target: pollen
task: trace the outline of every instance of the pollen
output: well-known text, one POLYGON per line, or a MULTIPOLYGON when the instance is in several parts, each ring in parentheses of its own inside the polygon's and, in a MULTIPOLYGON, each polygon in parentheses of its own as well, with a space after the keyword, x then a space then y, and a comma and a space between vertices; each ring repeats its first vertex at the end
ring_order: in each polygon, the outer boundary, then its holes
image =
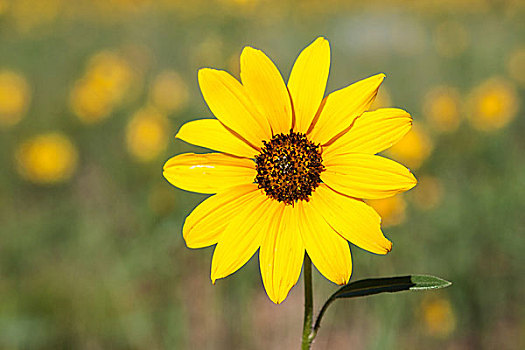
POLYGON ((267 196, 280 202, 284 202, 287 205, 292 205, 299 200, 309 201, 309 197, 318 186, 321 181, 320 175, 324 168, 320 151, 319 146, 308 140, 305 134, 290 131, 289 134, 280 134, 274 135, 270 141, 264 141, 260 154, 255 157, 257 173, 255 181, 258 185, 258 187, 264 190, 267 196))

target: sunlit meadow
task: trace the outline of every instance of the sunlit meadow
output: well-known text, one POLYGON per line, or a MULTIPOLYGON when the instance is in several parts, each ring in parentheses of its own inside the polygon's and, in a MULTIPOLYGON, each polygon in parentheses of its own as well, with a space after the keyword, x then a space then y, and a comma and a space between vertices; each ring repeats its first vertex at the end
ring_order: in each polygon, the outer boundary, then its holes
MULTIPOLYGON (((332 43, 332 63, 327 92, 382 71, 387 76, 372 107, 404 107, 414 118, 413 130, 383 155, 406 165, 418 176, 418 186, 402 195, 368 202, 383 216, 383 231, 394 247, 387 256, 375 256, 352 245, 353 279, 423 272, 448 278, 454 287, 423 294, 384 295, 342 301, 326 315, 312 349, 520 349, 525 347, 523 293, 525 185, 525 103, 525 5, 519 1, 355 1, 145 0, 77 1, 55 0, 0 0, 0 177, 0 349, 110 348, 115 349, 292 349, 299 348, 303 305, 302 283, 295 286, 282 304, 274 305, 263 290, 257 259, 253 258, 243 269, 213 285, 209 278, 212 247, 196 252, 185 247, 180 230, 185 217, 205 196, 173 189, 161 176, 163 163, 173 154, 205 151, 173 138, 178 128, 187 121, 211 117, 197 85, 197 69, 216 66, 238 76, 240 51, 246 44, 265 49, 287 79, 297 53, 320 34, 332 43)), ((315 300, 325 300, 337 287, 314 271, 315 300)))

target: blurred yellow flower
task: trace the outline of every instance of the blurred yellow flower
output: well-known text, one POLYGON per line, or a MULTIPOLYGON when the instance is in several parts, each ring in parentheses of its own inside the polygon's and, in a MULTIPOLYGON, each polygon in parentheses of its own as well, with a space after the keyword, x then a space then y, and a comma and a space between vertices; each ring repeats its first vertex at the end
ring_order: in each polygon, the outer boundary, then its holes
POLYGON ((18 148, 16 152, 16 157, 17 169, 21 176, 32 182, 42 184, 52 184, 62 182, 68 180, 74 172, 77 166, 78 153, 75 147, 67 136, 56 132, 36 136, 22 143, 18 148))
POLYGON ((404 222, 406 217, 406 203, 402 195, 397 195, 389 198, 371 200, 367 200, 367 203, 371 205, 378 213, 382 219, 381 223, 383 227, 393 226, 398 225, 404 222))
POLYGON ((455 21, 445 21, 437 26, 433 34, 433 41, 438 54, 444 57, 456 57, 465 51, 469 43, 469 34, 462 23, 455 21))
POLYGON ((150 97, 152 104, 160 110, 169 113, 183 108, 187 103, 189 96, 187 85, 177 72, 173 71, 164 71, 158 75, 151 85, 150 97))
POLYGON ((410 193, 410 197, 418 208, 422 210, 429 210, 433 209, 437 207, 441 204, 443 197, 443 187, 441 181, 437 178, 433 176, 427 175, 418 179, 418 185, 416 189, 410 193))
POLYGON ((112 113, 113 109, 121 104, 128 91, 133 80, 133 72, 128 62, 117 54, 110 52, 100 52, 91 59, 84 77, 77 81, 70 95, 70 103, 73 111, 82 122, 89 124, 98 122, 106 118, 112 113))
POLYGON ((138 160, 144 162, 152 160, 159 156, 165 149, 167 145, 169 136, 168 132, 170 123, 166 116, 153 107, 146 107, 136 112, 132 117, 126 129, 126 141, 128 152, 138 160))
POLYGON ((430 90, 424 97, 423 105, 423 109, 425 117, 434 130, 444 132, 450 132, 456 130, 460 123, 460 96, 458 91, 454 88, 446 86, 440 86, 430 90))
POLYGON ((96 123, 108 117, 112 109, 112 105, 108 98, 104 94, 97 84, 96 80, 84 78, 76 83, 71 93, 70 100, 71 106, 74 112, 81 121, 87 124, 96 123))
POLYGON ((0 16, 7 12, 7 11, 9 7, 9 2, 6 0, 0 0, 0 16))
POLYGON ((426 332, 434 337, 445 338, 451 334, 456 329, 456 318, 451 305, 448 299, 432 297, 423 299, 421 306, 422 316, 426 332))
POLYGON ((468 117, 470 122, 473 127, 479 130, 486 131, 496 130, 506 126, 509 122, 513 120, 517 113, 519 105, 519 100, 515 86, 509 81, 500 77, 495 77, 486 81, 476 88, 471 94, 468 105, 469 105, 468 117))
POLYGON ((507 59, 507 69, 509 76, 523 86, 525 86, 525 46, 523 46, 518 48, 510 53, 507 59))
POLYGON ((30 98, 30 89, 25 79, 20 75, 14 72, 6 70, 2 70, 0 73, 0 127, 7 127, 17 124, 22 118, 28 107, 30 98))
POLYGON ((419 168, 424 160, 430 155, 433 147, 433 143, 430 137, 424 129, 419 125, 415 124, 410 132, 405 135, 399 142, 389 149, 388 153, 399 159, 400 162, 406 165, 410 168, 415 169, 419 168))

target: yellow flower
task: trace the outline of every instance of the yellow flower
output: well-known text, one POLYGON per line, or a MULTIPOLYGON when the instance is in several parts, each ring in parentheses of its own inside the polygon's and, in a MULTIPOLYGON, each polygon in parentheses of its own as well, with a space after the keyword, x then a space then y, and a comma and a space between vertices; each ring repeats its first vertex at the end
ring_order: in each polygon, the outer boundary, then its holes
POLYGON ((154 108, 150 107, 146 107, 138 111, 134 114, 127 127, 126 132, 126 141, 129 152, 137 159, 144 162, 152 160, 159 156, 166 148, 168 141, 168 132, 169 122, 166 116, 154 108))
POLYGON ((172 112, 182 108, 186 105, 189 96, 188 89, 183 79, 179 75, 179 74, 173 71, 164 71, 154 81, 151 88, 151 103, 161 110, 167 112, 172 112))
POLYGON ((0 72, 0 126, 11 126, 17 124, 22 118, 27 109, 30 98, 30 89, 25 79, 17 73, 10 71, 4 70, 0 72))
POLYGON ((71 92, 70 101, 71 107, 73 111, 82 122, 89 124, 100 122, 109 116, 115 107, 121 103, 129 89, 133 78, 133 73, 129 63, 118 55, 111 52, 100 52, 91 59, 87 72, 75 85, 71 92))
POLYGON ((406 203, 400 194, 399 195, 382 199, 367 200, 367 203, 373 207, 378 213, 382 219, 382 226, 385 227, 398 225, 405 221, 406 215, 406 203))
POLYGON ((398 158, 408 166, 411 168, 416 169, 420 167, 422 163, 431 153, 433 145, 429 135, 419 126, 415 125, 410 132, 388 151, 389 153, 398 158))
POLYGON ((517 113, 518 109, 518 96, 514 85, 508 81, 502 78, 495 77, 488 80, 474 90, 469 100, 469 120, 474 128, 484 131, 496 130, 506 126, 509 122, 513 120, 517 113))
POLYGON ((454 330, 456 326, 456 318, 451 305, 448 299, 440 298, 427 298, 423 300, 421 307, 423 319, 426 332, 431 335, 437 337, 444 338, 450 335, 454 330))
POLYGON ((460 121, 460 96, 456 89, 445 86, 440 86, 429 91, 425 96, 423 104, 424 113, 427 120, 432 125, 434 130, 444 132, 452 132, 458 128, 460 121))
POLYGON ((262 51, 249 47, 243 49, 240 60, 242 84, 225 71, 206 68, 200 70, 198 76, 201 91, 208 106, 217 119, 204 119, 189 122, 181 127, 176 137, 187 142, 221 152, 204 154, 187 153, 170 158, 164 166, 164 176, 172 184, 187 191, 214 194, 194 209, 184 222, 183 235, 188 247, 199 248, 217 244, 212 258, 211 277, 212 282, 232 274, 241 267, 259 250, 260 267, 263 283, 269 298, 276 303, 282 302, 298 279, 306 250, 316 268, 328 279, 340 285, 347 283, 351 275, 352 265, 348 241, 373 253, 385 254, 391 250, 392 243, 384 237, 380 227, 380 216, 361 199, 376 199, 389 197, 412 188, 417 181, 407 168, 391 160, 375 155, 391 146, 408 132, 412 123, 410 115, 402 109, 387 108, 366 112, 373 102, 385 74, 378 74, 331 93, 324 98, 330 63, 330 48, 327 40, 319 38, 301 52, 295 62, 287 86, 275 65, 262 51))
POLYGON ((17 170, 23 177, 32 182, 42 184, 52 184, 62 182, 69 179, 76 168, 78 156, 76 148, 65 135, 58 133, 47 133, 35 137, 23 143, 16 152, 17 170))
POLYGON ((9 7, 9 2, 6 0, 0 0, 0 16, 7 12, 7 11, 9 7))

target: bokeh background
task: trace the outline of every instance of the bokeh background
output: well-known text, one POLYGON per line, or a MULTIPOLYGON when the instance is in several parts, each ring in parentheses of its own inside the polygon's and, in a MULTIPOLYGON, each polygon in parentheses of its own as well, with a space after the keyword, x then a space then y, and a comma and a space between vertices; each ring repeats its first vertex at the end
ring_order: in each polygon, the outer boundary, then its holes
MULTIPOLYGON (((303 308, 302 279, 282 305, 273 305, 264 293, 256 260, 252 259, 242 270, 212 286, 209 277, 212 249, 190 250, 184 246, 180 230, 185 216, 205 197, 172 188, 161 176, 162 165, 172 154, 201 150, 173 138, 177 130, 186 121, 211 116, 197 88, 197 69, 206 66, 223 68, 238 76, 240 51, 245 44, 261 48, 277 63, 286 79, 299 51, 321 34, 327 37, 333 49, 328 92, 381 71, 387 75, 374 107, 395 106, 408 110, 414 118, 414 130, 386 154, 412 168, 420 182, 414 190, 387 200, 370 202, 384 217, 384 230, 395 246, 388 256, 375 256, 352 246, 354 269, 352 279, 418 273, 433 274, 453 281, 454 286, 437 292, 391 294, 340 302, 327 313, 313 349, 525 349, 524 265, 525 211, 525 42, 524 1, 458 0, 382 1, 156 0, 0 0, 0 349, 294 349, 299 348, 303 308)), ((316 273, 314 277, 316 306, 337 288, 316 273)))

